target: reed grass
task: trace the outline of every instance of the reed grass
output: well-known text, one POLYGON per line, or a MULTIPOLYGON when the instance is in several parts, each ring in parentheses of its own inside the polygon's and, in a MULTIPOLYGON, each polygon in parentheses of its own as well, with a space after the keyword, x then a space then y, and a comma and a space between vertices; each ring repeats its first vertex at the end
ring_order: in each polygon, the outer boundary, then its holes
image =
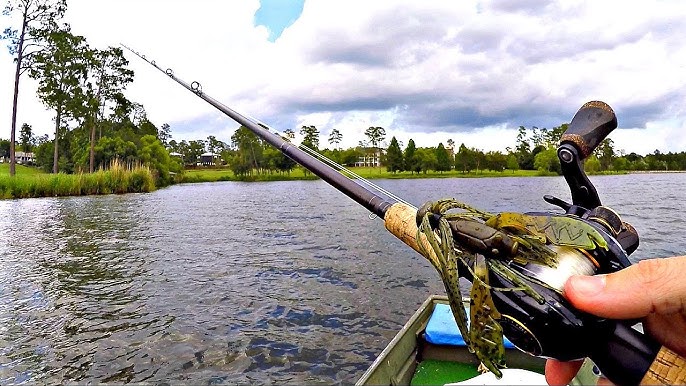
POLYGON ((114 161, 109 168, 92 173, 66 174, 62 173, 52 174, 17 175, 13 177, 6 175, 0 175, 0 197, 5 199, 88 195, 115 194, 149 192, 156 189, 153 172, 147 167, 138 165, 132 166, 114 161))

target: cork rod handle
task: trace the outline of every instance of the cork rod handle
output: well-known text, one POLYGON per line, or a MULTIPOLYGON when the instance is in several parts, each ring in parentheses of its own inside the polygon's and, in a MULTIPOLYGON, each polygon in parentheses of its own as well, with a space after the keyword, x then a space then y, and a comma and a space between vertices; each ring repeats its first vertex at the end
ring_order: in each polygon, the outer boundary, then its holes
POLYGON ((686 384, 686 359, 673 351, 663 346, 658 353, 655 359, 652 363, 641 382, 644 385, 667 385, 686 384))

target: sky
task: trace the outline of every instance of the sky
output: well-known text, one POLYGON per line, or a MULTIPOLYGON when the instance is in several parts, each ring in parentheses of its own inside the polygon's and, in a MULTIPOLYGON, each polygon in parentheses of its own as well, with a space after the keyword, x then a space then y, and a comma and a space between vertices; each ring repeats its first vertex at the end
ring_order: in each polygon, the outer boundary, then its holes
MULTIPOLYGON (((418 146, 433 146, 451 140, 487 151, 514 147, 518 126, 552 128, 569 121, 585 102, 598 99, 609 104, 618 115, 619 128, 610 135, 618 150, 643 154, 686 150, 686 2, 678 0, 615 1, 469 0, 374 0, 240 0, 69 0, 65 21, 72 25, 72 33, 85 36, 91 47, 102 49, 124 43, 188 82, 199 81, 204 92, 245 115, 252 116, 280 131, 314 125, 321 131, 321 147, 330 146, 326 138, 334 127, 343 134, 342 147, 357 146, 369 126, 385 127, 387 143, 393 135, 404 145, 412 138, 418 146)), ((174 140, 206 139, 210 134, 227 143, 238 125, 146 63, 127 52, 136 80, 126 89, 127 98, 144 106, 149 119, 158 127, 168 122, 174 140)), ((18 125, 29 122, 36 134, 53 133, 53 112, 46 110, 35 95, 36 82, 26 76, 20 82, 18 125)), ((0 138, 9 138, 15 66, 3 43, 0 54, 0 138)), ((0 30, 17 22, 10 17, 0 17, 0 30)))

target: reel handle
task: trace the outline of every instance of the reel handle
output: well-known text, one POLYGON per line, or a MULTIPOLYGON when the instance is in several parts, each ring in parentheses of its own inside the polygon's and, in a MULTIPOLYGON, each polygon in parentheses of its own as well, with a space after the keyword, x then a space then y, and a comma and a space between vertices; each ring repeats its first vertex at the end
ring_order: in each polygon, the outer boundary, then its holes
POLYGON ((580 160, 585 160, 598 146, 617 126, 617 118, 612 108, 604 102, 598 101, 592 101, 584 104, 578 111, 573 118, 567 130, 563 134, 561 138, 561 144, 569 143, 576 147, 580 156, 580 160))
POLYGON ((580 207, 590 210, 601 205, 597 191, 584 172, 582 161, 588 157, 609 134, 613 130, 617 127, 616 115, 610 106, 600 101, 593 101, 585 103, 574 116, 568 128, 561 138, 561 142, 557 152, 561 165, 562 172, 570 188, 573 203, 575 207, 580 207))

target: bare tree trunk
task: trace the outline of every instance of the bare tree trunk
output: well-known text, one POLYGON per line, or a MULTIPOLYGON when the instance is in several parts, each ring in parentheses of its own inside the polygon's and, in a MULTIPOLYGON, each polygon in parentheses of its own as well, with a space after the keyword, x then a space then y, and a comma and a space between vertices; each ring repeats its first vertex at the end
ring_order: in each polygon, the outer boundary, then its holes
POLYGON ((61 107, 58 107, 57 111, 55 131, 54 147, 53 174, 57 174, 59 170, 58 169, 58 146, 59 130, 61 118, 61 107))
POLYGON ((21 65, 23 57, 23 46, 27 21, 27 12, 24 12, 24 15, 22 25, 22 31, 20 37, 17 54, 17 58, 15 78, 15 84, 13 100, 12 120, 11 124, 10 147, 10 176, 14 176, 16 172, 15 144, 16 134, 16 125, 17 111, 19 87, 19 82, 21 71, 21 65))
MULTIPOLYGON (((102 73, 104 72, 104 68, 105 64, 102 61, 101 68, 101 75, 98 81, 98 88, 96 98, 97 104, 97 109, 94 117, 90 123, 91 127, 90 136, 90 149, 89 170, 90 174, 94 172, 94 155, 95 133, 95 125, 100 121, 101 103, 101 95, 103 84, 103 78, 102 73)), ((100 130, 100 138, 101 136, 101 128, 100 130)))
POLYGON ((91 127, 90 134, 90 153, 89 168, 89 172, 92 173, 94 172, 94 154, 95 132, 95 125, 93 121, 90 122, 91 127))

